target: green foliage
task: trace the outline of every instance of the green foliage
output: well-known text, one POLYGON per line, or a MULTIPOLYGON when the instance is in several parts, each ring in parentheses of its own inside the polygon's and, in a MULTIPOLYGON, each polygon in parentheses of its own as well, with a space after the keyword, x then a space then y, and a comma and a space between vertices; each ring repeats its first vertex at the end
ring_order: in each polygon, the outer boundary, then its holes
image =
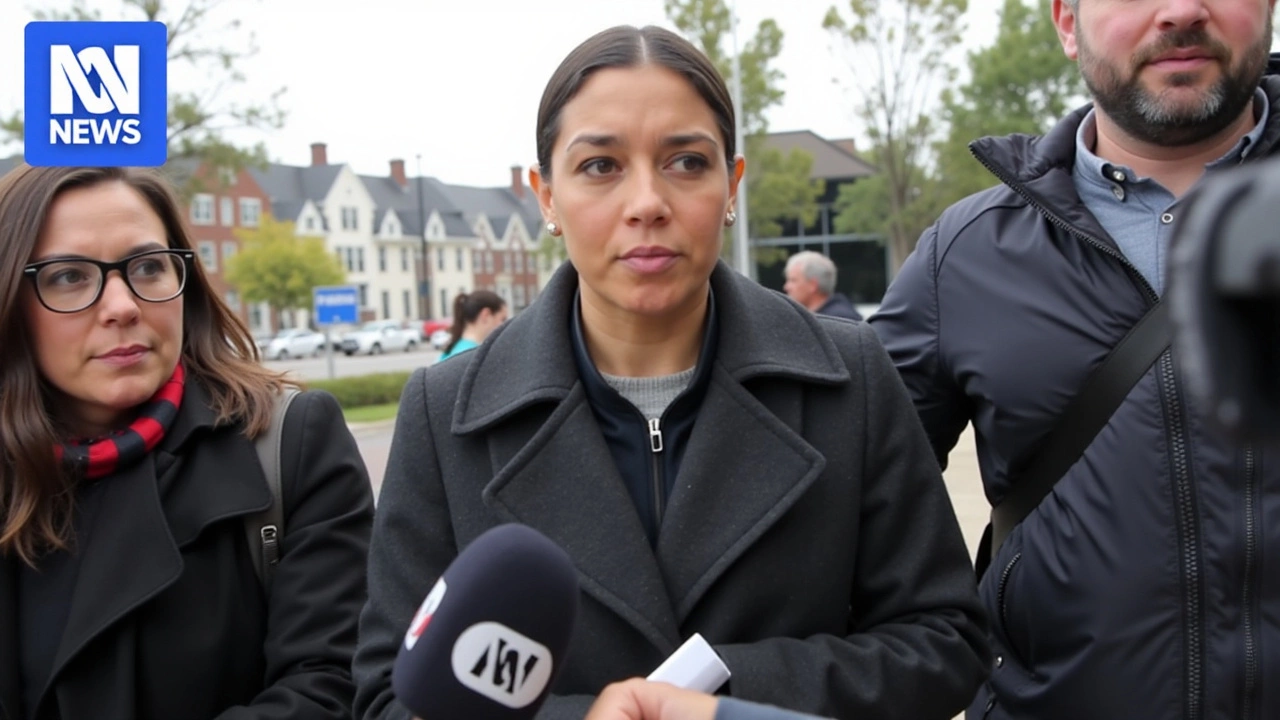
MULTIPOLYGON (((817 201, 824 191, 823 182, 809 180, 813 157, 802 151, 794 151, 786 157, 776 150, 764 150, 763 141, 768 129, 766 114, 768 109, 781 103, 784 95, 781 85, 785 75, 771 65, 781 51, 783 34, 774 19, 762 20, 751 38, 740 38, 739 66, 742 74, 741 122, 748 147, 739 149, 748 160, 745 177, 749 220, 748 236, 768 237, 778 235, 781 220, 814 218, 818 212, 817 201)), ((729 85, 733 83, 730 11, 724 0, 664 0, 665 13, 679 31, 706 54, 729 85)), ((772 265, 775 253, 768 249, 752 248, 756 261, 772 265)), ((732 257, 733 233, 726 233, 721 257, 732 257)))
MULTIPOLYGON (((219 27, 211 13, 224 4, 224 0, 188 0, 178 9, 179 0, 119 0, 122 8, 120 20, 165 22, 168 30, 168 60, 170 67, 182 63, 204 72, 209 76, 198 91, 171 91, 168 104, 168 161, 189 159, 202 161, 212 171, 208 177, 219 177, 217 170, 238 171, 245 167, 265 167, 268 160, 265 147, 260 143, 250 148, 239 147, 226 138, 227 131, 280 129, 286 116, 278 104, 285 88, 274 91, 265 102, 241 104, 235 87, 246 81, 240 64, 257 53, 253 34, 244 35, 239 18, 219 27)), ((103 20, 101 10, 87 8, 83 0, 73 0, 66 9, 32 8, 32 16, 38 20, 67 20, 98 21, 103 20)), ((21 111, 0 119, 0 145, 10 142, 21 145, 24 127, 21 111)), ((180 190, 184 196, 207 189, 199 177, 193 174, 180 190)))
POLYGON ((410 378, 412 371, 400 371, 322 380, 309 380, 305 383, 309 389, 324 390, 333 394, 340 406, 344 409, 394 403, 399 401, 404 387, 410 378))
MULTIPOLYGON (((756 237, 775 237, 782 231, 778 221, 784 219, 797 219, 806 226, 815 222, 819 211, 816 200, 825 192, 825 180, 810 178, 814 158, 808 153, 795 148, 787 155, 776 149, 760 147, 753 150, 751 172, 755 180, 754 184, 749 183, 749 210, 751 217, 751 236, 756 237)), ((752 138, 748 145, 763 146, 752 138)))
POLYGON ((267 302, 275 312, 311 308, 313 288, 320 286, 338 285, 345 281, 345 274, 337 259, 326 250, 322 238, 297 238, 292 222, 276 221, 264 213, 258 228, 252 230, 238 229, 234 232, 242 242, 242 249, 227 262, 226 278, 249 302, 267 302))
POLYGON ((890 253, 895 270, 915 246, 918 234, 909 221, 917 212, 908 206, 930 193, 922 184, 932 137, 936 132, 928 107, 935 100, 938 87, 955 81, 955 70, 948 65, 946 55, 960 43, 967 0, 849 0, 845 13, 831 6, 822 23, 844 46, 847 60, 855 78, 866 79, 856 90, 858 100, 854 109, 871 141, 870 161, 882 171, 885 192, 882 199, 887 203, 890 253))
POLYGON ((1073 107, 1083 101, 1085 90, 1075 63, 1062 52, 1052 20, 1050 0, 1004 0, 998 33, 992 45, 969 53, 970 79, 956 91, 943 93, 944 116, 949 122, 948 137, 937 147, 939 176, 945 179, 942 202, 949 203, 996 184, 997 180, 976 161, 968 149, 969 143, 981 136, 1044 132, 1073 107))

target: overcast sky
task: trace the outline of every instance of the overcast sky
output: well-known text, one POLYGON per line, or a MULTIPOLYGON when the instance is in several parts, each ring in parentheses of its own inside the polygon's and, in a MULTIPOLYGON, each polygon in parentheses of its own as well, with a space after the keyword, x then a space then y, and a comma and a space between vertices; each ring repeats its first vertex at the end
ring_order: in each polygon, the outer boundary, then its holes
MULTIPOLYGON (((391 158, 403 158, 414 175, 420 153, 422 172, 459 185, 500 185, 508 182, 511 164, 529 165, 534 159, 534 120, 542 89, 559 61, 576 45, 595 32, 617 24, 666 24, 661 0, 228 0, 219 21, 237 17, 256 34, 261 52, 243 65, 250 82, 223 96, 243 102, 266 96, 273 88, 288 87, 281 104, 290 113, 285 127, 268 135, 244 137, 265 142, 273 161, 308 164, 311 142, 326 142, 330 162, 349 162, 361 174, 385 174, 391 158)), ((847 64, 820 23, 832 0, 737 0, 743 38, 765 17, 773 17, 784 31, 784 49, 776 65, 786 74, 784 104, 770 113, 770 130, 810 129, 829 138, 864 136, 850 109, 849 95, 832 78, 849 79, 847 64)), ((33 7, 66 7, 68 1, 0 0, 0 113, 22 106, 23 29, 33 7)), ((972 49, 991 42, 1000 0, 969 0, 967 44, 972 49)), ((170 87, 203 87, 201 79, 171 68, 170 87)), ((119 19, 119 0, 88 0, 88 6, 104 8, 104 19, 119 19)))

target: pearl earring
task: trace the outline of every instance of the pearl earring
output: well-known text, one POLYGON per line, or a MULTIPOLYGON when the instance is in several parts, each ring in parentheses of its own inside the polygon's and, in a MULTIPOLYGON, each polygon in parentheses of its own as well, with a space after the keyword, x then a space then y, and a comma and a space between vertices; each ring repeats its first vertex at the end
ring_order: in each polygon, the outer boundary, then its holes
POLYGON ((560 234, 560 230, 557 224, 553 222, 548 222, 546 225, 546 229, 548 233, 552 236, 558 237, 560 234))
POLYGON ((725 225, 732 227, 736 222, 737 217, 734 211, 731 210, 726 213, 725 220, 725 225))

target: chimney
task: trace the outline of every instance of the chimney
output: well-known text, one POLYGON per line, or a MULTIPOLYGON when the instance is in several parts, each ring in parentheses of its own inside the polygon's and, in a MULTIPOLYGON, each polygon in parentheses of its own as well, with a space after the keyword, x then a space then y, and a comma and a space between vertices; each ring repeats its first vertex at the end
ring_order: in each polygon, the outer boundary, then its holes
POLYGON ((313 167, 320 166, 324 166, 328 164, 327 160, 326 143, 311 143, 311 164, 313 167))
POLYGON ((525 187, 523 181, 523 168, 519 165, 511 165, 511 189, 516 198, 520 199, 524 199, 525 187))
POLYGON ((854 138, 847 138, 849 139, 834 140, 830 142, 835 145, 841 148, 850 154, 856 156, 858 155, 856 148, 854 138))
POLYGON ((405 171, 405 164, 403 159, 394 159, 390 161, 390 177, 403 189, 408 189, 408 183, 405 171))

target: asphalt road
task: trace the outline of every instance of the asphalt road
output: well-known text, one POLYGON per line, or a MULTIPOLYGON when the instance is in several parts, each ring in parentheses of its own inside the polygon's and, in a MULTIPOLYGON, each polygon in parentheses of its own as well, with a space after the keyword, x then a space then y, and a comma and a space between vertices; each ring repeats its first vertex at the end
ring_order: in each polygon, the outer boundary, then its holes
POLYGON ((293 374, 304 380, 320 380, 332 377, 345 377, 413 369, 434 363, 440 354, 437 350, 424 349, 420 345, 417 350, 409 352, 390 352, 378 355, 357 355, 349 357, 339 352, 332 354, 333 374, 330 375, 329 360, 324 354, 315 358, 264 361, 267 367, 293 374))

